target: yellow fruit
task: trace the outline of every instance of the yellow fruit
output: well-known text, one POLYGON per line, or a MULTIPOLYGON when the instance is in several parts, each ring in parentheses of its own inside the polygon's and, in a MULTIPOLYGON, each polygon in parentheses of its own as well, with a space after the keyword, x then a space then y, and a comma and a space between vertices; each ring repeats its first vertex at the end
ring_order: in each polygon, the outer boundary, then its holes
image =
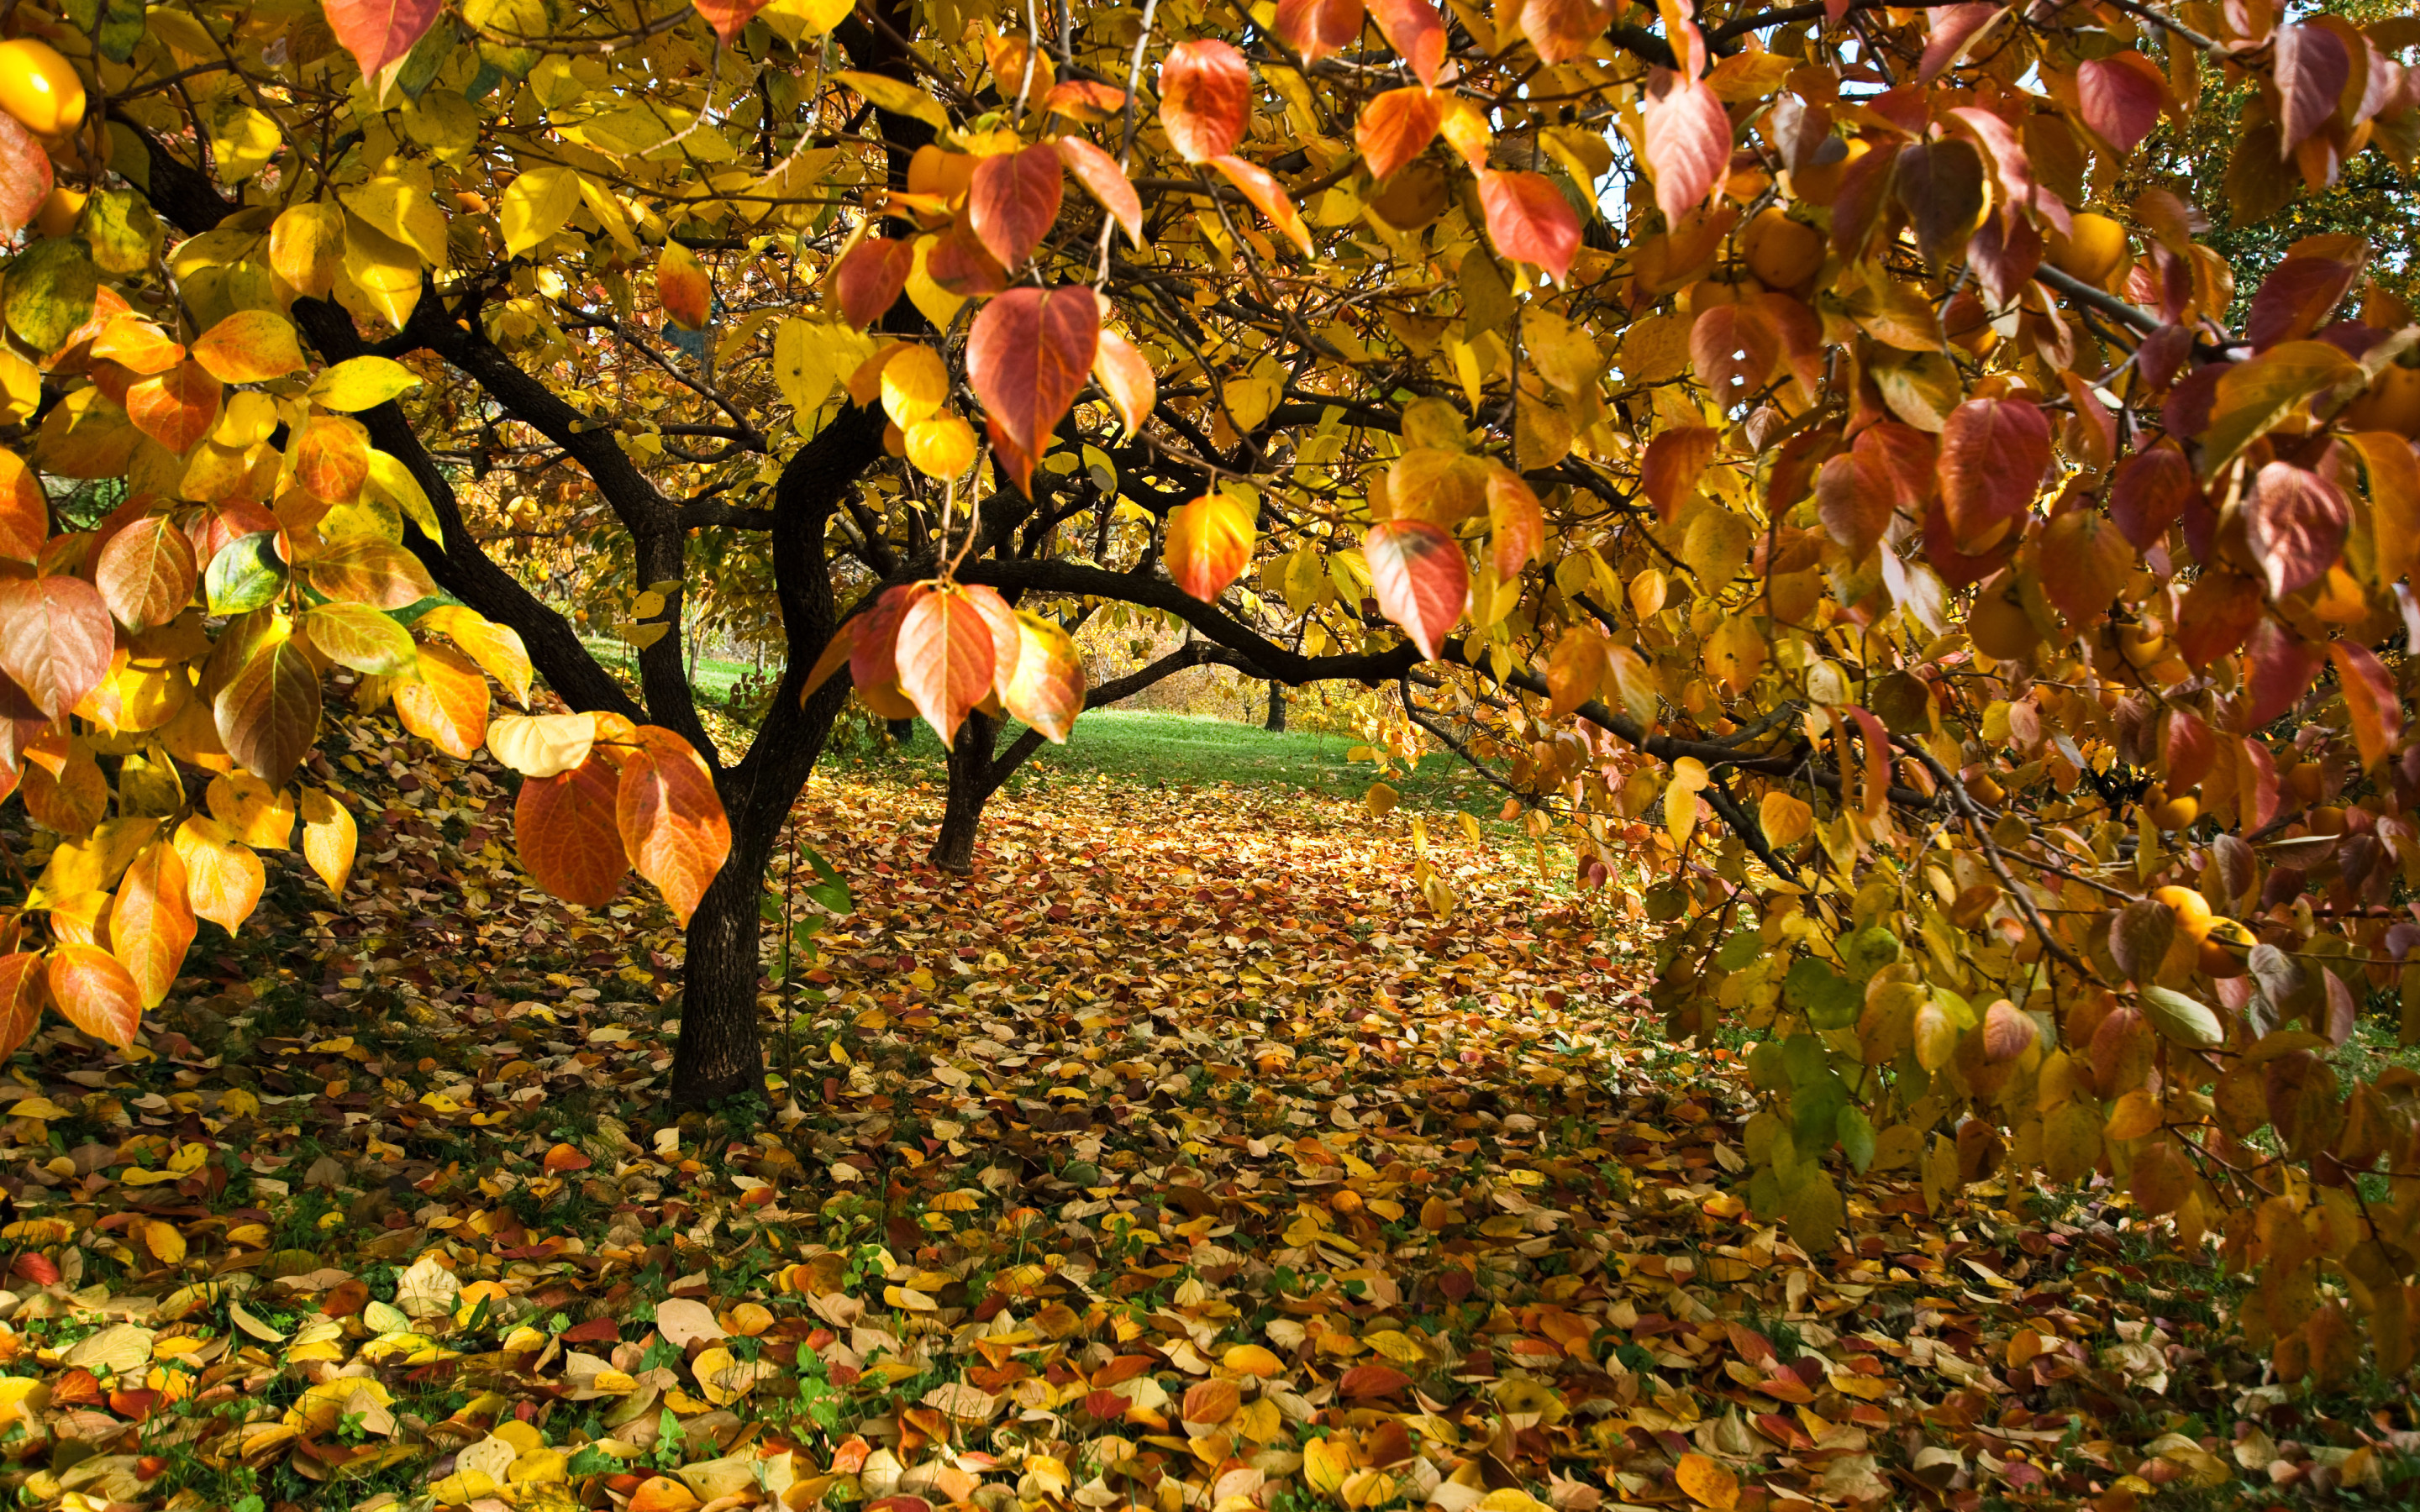
POLYGON ((1387 224, 1402 232, 1424 227, 1444 212, 1450 198, 1451 186, 1442 167, 1428 158, 1416 159, 1398 171, 1384 187, 1367 200, 1368 207, 1387 224))
POLYGON ((2046 234, 2046 258, 2054 267, 2086 283, 2102 285, 2126 259, 2128 254, 2126 230, 2120 223, 2102 215, 2088 212, 2073 215, 2071 233, 2063 236, 2053 229, 2046 234))
POLYGON ((2256 941, 2245 927, 2232 919, 2220 918, 2214 920, 2197 948, 2196 968, 2203 974, 2216 980, 2236 978, 2246 974, 2248 950, 2256 941))
MULTIPOLYGON (((2197 942, 2209 934, 2213 923, 2213 915, 2206 899, 2195 888, 2171 885, 2155 889, 2151 896, 2169 909, 2180 932, 2197 942)), ((2189 797, 2171 801, 2189 803, 2195 801, 2189 797)))
POLYGON ((2339 418, 2345 426, 2355 431, 2385 431, 2412 438, 2420 437, 2420 369, 2399 366, 2388 366, 2372 383, 2369 389, 2344 410, 2339 418))
POLYGON ((2321 794, 2324 775, 2320 763, 2304 761, 2299 763, 2286 774, 2286 784, 2297 799, 2305 804, 2315 803, 2321 794))
POLYGON ((37 213, 37 224, 43 237, 65 238, 72 232, 83 211, 88 196, 83 192, 60 185, 53 190, 37 213))
POLYGON ((1979 803, 1987 807, 1996 807, 2006 796, 2005 789, 1987 772, 1964 783, 1969 795, 1979 803))
POLYGON ((85 87, 69 61, 48 44, 29 37, 0 41, 0 110, 5 110, 30 131, 41 136, 57 136, 71 132, 83 122, 85 106, 85 87))
POLYGON ((2189 795, 2170 799, 2152 808, 2150 813, 2151 821, 2158 829, 2172 831, 2186 828, 2197 818, 2199 810, 2197 798, 2189 795))
POLYGON ((2310 831, 2315 836, 2335 836, 2345 832, 2345 810, 2338 807, 2322 807, 2311 810, 2304 820, 2310 831))
POLYGON ((2040 637, 2022 606, 2009 593, 1986 593, 1978 595, 1966 625, 1969 637, 1977 648, 1996 660, 2013 660, 2026 656, 2038 643, 2040 637))
POLYGON ((1749 270, 1763 284, 1776 289, 1794 288, 1813 276, 1822 266, 1825 244, 1823 237, 1812 227, 1792 220, 1776 208, 1768 208, 1752 220, 1742 239, 1742 249, 1749 270))
POLYGON ((2119 635, 2120 649, 2127 661, 2137 668, 2148 666, 2162 658, 2167 649, 2168 642, 2164 634, 2156 628, 2140 625, 2130 625, 2121 628, 2119 635))

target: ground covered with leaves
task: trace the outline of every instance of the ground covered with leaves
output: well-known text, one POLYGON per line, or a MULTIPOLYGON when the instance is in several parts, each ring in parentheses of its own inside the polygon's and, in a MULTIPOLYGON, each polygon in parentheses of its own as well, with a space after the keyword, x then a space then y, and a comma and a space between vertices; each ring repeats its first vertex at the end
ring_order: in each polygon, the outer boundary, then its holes
POLYGON ((419 764, 366 725, 347 727, 315 761, 364 799, 363 864, 341 910, 294 857, 243 938, 206 937, 178 995, 123 1057, 52 1025, 0 1082, 8 1150, 0 1454, 19 1504, 78 1506, 843 1507, 1307 1512, 1313 1507, 1586 1512, 1594 1507, 2410 1504, 2415 1422, 2390 1382, 2323 1398, 2264 1384, 2260 1363, 2225 1347, 2226 1286, 2130 1217, 2121 1196, 1970 1187, 1933 1211, 1906 1173, 1854 1183, 1841 1247, 1810 1258, 1733 1194, 1747 1099, 1731 1054, 1664 1047, 1646 1014, 1642 946, 1513 853, 1471 847, 1463 829, 1278 790, 1047 779, 998 806, 971 884, 923 866, 939 788, 818 780, 799 822, 855 893, 767 994, 779 1081, 767 1102, 673 1119, 663 1105, 677 935, 652 900, 586 914, 527 888, 509 862, 511 799, 500 775, 419 764), (1413 879, 1419 846, 1460 904, 1435 918, 1413 879))

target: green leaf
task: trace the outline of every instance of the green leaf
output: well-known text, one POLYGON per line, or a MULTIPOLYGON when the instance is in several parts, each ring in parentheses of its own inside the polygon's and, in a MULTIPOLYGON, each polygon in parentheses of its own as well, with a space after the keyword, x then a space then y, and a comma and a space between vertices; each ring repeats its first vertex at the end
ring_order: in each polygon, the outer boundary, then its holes
POLYGON ((2166 988, 2148 985, 2139 991, 2145 1014, 2163 1035, 2186 1046, 2206 1049, 2225 1042, 2225 1027, 2214 1011, 2195 999, 2166 988))
POLYGON ((84 213, 83 233, 97 267, 105 271, 119 274, 138 273, 149 266, 163 240, 162 227, 146 198, 122 189, 105 189, 93 193, 84 213))
POLYGON ((39 240, 8 264, 0 292, 0 307, 8 328, 18 333, 36 353, 46 355, 56 351, 92 316, 100 275, 88 247, 80 238, 55 238, 39 240))
POLYGON ((1869 1118, 1860 1108, 1850 1106, 1840 1110, 1836 1120, 1836 1133, 1838 1143, 1854 1169, 1861 1175, 1869 1167, 1874 1158, 1877 1140, 1876 1133, 1869 1118))
POLYGON ((288 569, 277 554, 273 533, 263 532, 242 536, 222 548, 212 558, 203 578, 209 612, 218 617, 244 613, 271 605, 287 585, 288 569))

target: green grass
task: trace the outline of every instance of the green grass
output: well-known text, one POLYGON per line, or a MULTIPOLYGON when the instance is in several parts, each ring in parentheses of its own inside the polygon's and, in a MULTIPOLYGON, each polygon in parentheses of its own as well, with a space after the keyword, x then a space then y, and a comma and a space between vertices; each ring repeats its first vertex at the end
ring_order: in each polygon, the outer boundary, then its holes
MULTIPOLYGON (((700 656, 695 663, 694 687, 702 701, 722 703, 728 701, 734 684, 755 670, 754 662, 700 656)), ((612 637, 582 636, 582 642, 598 664, 620 678, 635 690, 637 685, 636 656, 628 644, 612 637)), ((778 671, 778 662, 771 669, 778 671)))
MULTIPOLYGON (((1315 732, 1271 733, 1253 725, 1211 717, 1110 708, 1085 713, 1064 747, 1045 747, 1022 767, 1013 784, 1035 775, 1094 775, 1135 784, 1198 788, 1218 783, 1297 789, 1341 798, 1360 799, 1375 778, 1372 763, 1345 760, 1357 742, 1348 737, 1315 732)), ((1450 753, 1431 753, 1408 775, 1399 765, 1389 779, 1410 808, 1464 809, 1484 817, 1500 806, 1501 794, 1474 777, 1450 753)), ((939 779, 944 756, 936 733, 920 723, 908 742, 863 760, 868 766, 892 765, 939 779)), ((1001 733, 1001 749, 1013 741, 1022 729, 1014 725, 1001 733)))

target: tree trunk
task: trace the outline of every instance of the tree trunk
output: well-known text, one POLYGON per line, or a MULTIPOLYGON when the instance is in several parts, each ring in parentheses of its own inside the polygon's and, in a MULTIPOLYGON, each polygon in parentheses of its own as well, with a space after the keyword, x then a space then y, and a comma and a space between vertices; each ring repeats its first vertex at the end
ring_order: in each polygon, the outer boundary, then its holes
POLYGON ((760 920, 758 900, 762 864, 750 866, 726 863, 702 899, 687 928, 680 1034, 676 1048, 671 1098, 678 1107, 697 1107, 737 1095, 763 1092, 763 1066, 759 1029, 760 920))
POLYGON ((1264 730, 1273 733, 1283 733, 1286 728, 1286 704, 1282 684, 1272 681, 1267 685, 1268 703, 1264 730))
POLYGON ((970 875, 973 866, 973 849, 984 806, 994 789, 992 756, 1001 723, 970 709, 960 728, 949 752, 947 795, 940 829, 927 858, 938 869, 955 875, 970 875))

